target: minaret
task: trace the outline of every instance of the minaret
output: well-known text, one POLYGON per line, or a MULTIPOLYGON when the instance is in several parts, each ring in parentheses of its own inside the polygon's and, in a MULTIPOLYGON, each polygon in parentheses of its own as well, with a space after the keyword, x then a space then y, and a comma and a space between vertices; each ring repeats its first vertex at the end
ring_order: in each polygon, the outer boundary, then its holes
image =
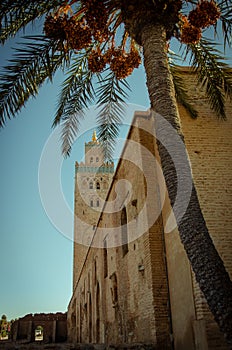
POLYGON ((96 131, 94 131, 90 142, 85 143, 85 161, 80 163, 76 162, 75 169, 75 203, 74 210, 75 214, 74 223, 74 250, 73 273, 73 289, 75 285, 84 262, 88 247, 90 243, 102 209, 114 171, 114 162, 104 162, 104 154, 102 144, 97 139, 96 131))

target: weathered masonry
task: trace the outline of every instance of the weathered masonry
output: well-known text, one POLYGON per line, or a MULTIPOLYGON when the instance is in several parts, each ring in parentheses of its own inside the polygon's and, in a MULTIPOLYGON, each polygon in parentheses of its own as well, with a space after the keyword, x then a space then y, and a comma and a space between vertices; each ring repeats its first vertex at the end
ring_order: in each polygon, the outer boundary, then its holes
MULTIPOLYGON (((95 153, 81 165, 77 164, 75 194, 75 228, 73 293, 68 309, 68 340, 72 342, 116 344, 144 343, 153 344, 155 349, 168 349, 187 350, 228 349, 197 284, 179 237, 166 192, 160 168, 155 136, 152 134, 155 129, 149 112, 136 112, 119 162, 113 175, 113 163, 98 167, 101 151, 101 146, 94 135, 90 144, 95 153), (88 168, 92 158, 93 167, 88 168)), ((209 108, 203 96, 193 83, 194 76, 187 68, 182 70, 186 81, 192 101, 199 113, 197 120, 192 120, 184 108, 179 107, 185 140, 192 166, 192 171, 204 216, 212 238, 228 272, 232 275, 232 238, 231 234, 232 218, 232 165, 231 161, 232 147, 232 125, 231 104, 227 103, 228 121, 220 121, 209 108)))
POLYGON ((105 197, 106 197, 114 171, 114 163, 104 163, 103 149, 97 139, 95 130, 91 141, 85 144, 85 161, 80 163, 76 162, 75 167, 76 176, 75 177, 75 213, 77 213, 74 218, 74 260, 75 262, 73 266, 73 285, 74 287, 81 273, 81 269, 86 255, 87 249, 96 226, 103 207, 105 197))
POLYGON ((11 340, 15 341, 19 341, 34 342, 36 339, 36 330, 42 330, 41 338, 43 342, 48 343, 65 342, 67 339, 67 313, 51 313, 47 314, 41 313, 39 314, 29 314, 17 320, 13 323, 11 335, 11 340))

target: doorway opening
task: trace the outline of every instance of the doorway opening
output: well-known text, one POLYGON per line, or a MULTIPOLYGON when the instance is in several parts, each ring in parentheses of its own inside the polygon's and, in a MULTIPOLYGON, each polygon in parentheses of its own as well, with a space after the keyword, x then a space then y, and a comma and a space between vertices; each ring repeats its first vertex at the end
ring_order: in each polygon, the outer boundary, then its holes
POLYGON ((43 341, 43 327, 39 325, 39 326, 36 327, 35 332, 35 341, 43 341))

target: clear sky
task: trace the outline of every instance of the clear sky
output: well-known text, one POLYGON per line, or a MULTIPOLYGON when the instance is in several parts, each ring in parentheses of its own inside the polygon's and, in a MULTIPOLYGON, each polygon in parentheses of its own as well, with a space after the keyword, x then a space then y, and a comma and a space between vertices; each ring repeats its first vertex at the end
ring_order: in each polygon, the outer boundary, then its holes
MULTIPOLYGON (((55 227, 56 223, 51 221, 44 208, 40 195, 40 185, 38 180, 40 159, 43 153, 43 149, 52 131, 51 127, 58 93, 63 77, 61 72, 55 77, 53 85, 49 83, 43 86, 36 99, 31 99, 19 115, 14 119, 8 122, 5 128, 0 131, 1 167, 0 196, 1 205, 0 218, 0 255, 1 261, 0 316, 5 313, 9 319, 22 316, 28 313, 66 311, 71 296, 72 284, 72 255, 73 243, 71 239, 73 222, 74 163, 83 157, 84 142, 91 140, 91 133, 95 123, 94 117, 96 113, 93 107, 88 113, 79 136, 75 144, 70 158, 63 160, 61 174, 51 171, 51 167, 43 167, 41 175, 47 177, 48 183, 52 183, 54 176, 61 180, 61 189, 68 204, 71 214, 66 220, 61 232, 55 227)), ((129 101, 133 105, 129 106, 126 121, 132 117, 134 110, 147 109, 149 105, 145 84, 144 69, 140 67, 129 79, 132 90, 129 101)), ((10 58, 10 46, 14 44, 13 40, 9 45, 0 48, 0 59, 2 67, 5 63, 5 59, 10 58)), ((57 213, 57 217, 62 217, 62 203, 58 203, 54 197, 54 209, 57 213)), ((60 146, 57 141, 56 146, 58 151, 57 162, 62 161, 60 154, 60 146)))
MULTIPOLYGON (((0 196, 1 205, 0 218, 0 251, 1 267, 0 278, 1 282, 0 293, 0 316, 5 313, 9 319, 22 316, 28 313, 66 311, 72 292, 72 262, 73 244, 72 240, 73 214, 74 171, 74 162, 83 158, 84 142, 90 140, 91 132, 95 125, 94 116, 94 109, 90 110, 83 124, 83 128, 73 148, 71 157, 62 161, 59 144, 54 142, 56 150, 47 161, 57 161, 61 166, 61 173, 49 164, 46 161, 43 150, 52 132, 51 127, 57 99, 57 94, 63 77, 60 73, 55 76, 53 86, 49 83, 44 85, 36 99, 31 99, 19 115, 14 119, 8 122, 5 128, 0 131, 1 167, 0 196), (59 223, 51 222, 48 211, 43 205, 44 194, 43 189, 47 178, 48 184, 52 184, 56 180, 61 181, 61 189, 64 196, 63 202, 59 203, 54 194, 53 209, 61 219, 63 214, 63 206, 65 202, 70 214, 64 218, 64 226, 60 229, 59 223)), ((130 105, 127 112, 126 124, 132 117, 133 111, 141 109, 145 110, 149 107, 149 103, 145 83, 145 76, 142 66, 133 73, 129 80, 132 90, 129 100, 130 105)), ((10 47, 14 46, 16 42, 12 41, 8 45, 0 48, 0 65, 4 66, 6 58, 10 58, 10 47)), ((47 196, 51 196, 52 191, 48 191, 47 196)))

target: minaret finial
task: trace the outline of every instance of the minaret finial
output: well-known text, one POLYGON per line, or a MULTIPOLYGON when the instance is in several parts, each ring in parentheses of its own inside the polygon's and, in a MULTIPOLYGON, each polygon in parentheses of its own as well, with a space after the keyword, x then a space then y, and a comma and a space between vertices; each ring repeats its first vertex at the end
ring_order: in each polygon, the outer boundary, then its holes
POLYGON ((95 129, 93 132, 92 139, 93 142, 97 142, 97 137, 95 129))

